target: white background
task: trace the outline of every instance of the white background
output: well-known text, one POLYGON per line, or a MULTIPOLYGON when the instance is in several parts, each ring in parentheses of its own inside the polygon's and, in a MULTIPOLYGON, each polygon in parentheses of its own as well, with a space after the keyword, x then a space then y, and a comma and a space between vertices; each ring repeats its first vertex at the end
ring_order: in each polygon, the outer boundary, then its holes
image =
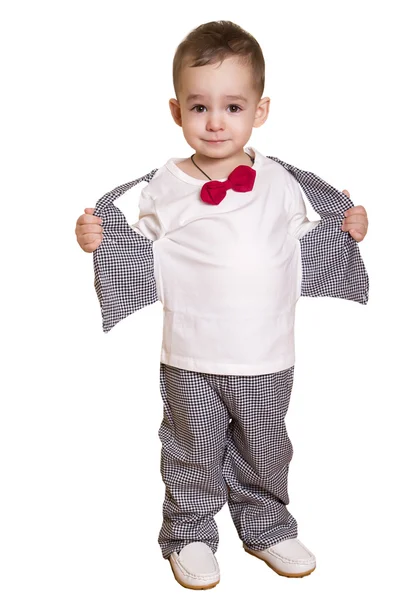
POLYGON ((372 282, 368 306, 337 299, 300 298, 297 312, 295 381, 287 423, 295 451, 290 472, 290 509, 299 522, 299 538, 317 555, 318 567, 313 575, 300 581, 278 577, 261 562, 243 552, 226 507, 217 517, 220 533, 218 556, 222 574, 220 586, 206 593, 215 598, 278 597, 282 598, 397 597, 399 510, 398 390, 399 160, 399 50, 394 1, 293 1, 151 2, 84 0, 63 1, 5 2, 1 11, 2 91, 1 95, 2 285, 2 383, 0 426, 0 599, 85 600, 188 597, 192 593, 178 586, 157 544, 164 490, 159 473, 160 445, 157 434, 162 415, 158 376, 162 318, 162 304, 155 304, 121 322, 109 334, 102 333, 100 309, 93 285, 92 257, 77 246, 74 230, 78 216, 108 190, 162 165, 171 156, 189 156, 190 149, 169 114, 168 100, 172 95, 172 58, 177 45, 192 28, 209 20, 230 19, 257 37, 266 59, 266 94, 272 98, 269 119, 249 140, 258 150, 315 173, 339 189, 349 189, 353 202, 367 207, 371 228, 360 248, 372 282))

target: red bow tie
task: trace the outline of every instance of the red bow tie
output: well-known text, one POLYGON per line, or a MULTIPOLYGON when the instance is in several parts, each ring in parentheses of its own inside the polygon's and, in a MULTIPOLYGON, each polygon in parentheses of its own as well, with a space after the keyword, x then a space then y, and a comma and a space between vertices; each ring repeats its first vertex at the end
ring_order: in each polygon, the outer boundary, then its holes
POLYGON ((214 205, 218 205, 224 198, 228 189, 232 189, 238 192, 245 192, 253 190, 256 172, 251 166, 241 165, 234 169, 228 177, 227 181, 221 182, 216 180, 212 180, 204 184, 201 189, 200 196, 204 202, 214 205))

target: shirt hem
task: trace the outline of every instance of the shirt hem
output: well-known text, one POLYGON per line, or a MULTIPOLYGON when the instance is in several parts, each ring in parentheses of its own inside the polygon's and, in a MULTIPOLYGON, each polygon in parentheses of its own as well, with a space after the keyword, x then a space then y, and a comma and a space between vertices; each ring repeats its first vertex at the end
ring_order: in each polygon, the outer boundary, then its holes
POLYGON ((258 375, 274 373, 285 370, 291 367, 295 364, 295 356, 293 352, 283 359, 261 363, 256 365, 252 364, 223 364, 174 355, 170 355, 166 352, 162 350, 160 362, 165 364, 185 370, 211 374, 232 375, 258 375))

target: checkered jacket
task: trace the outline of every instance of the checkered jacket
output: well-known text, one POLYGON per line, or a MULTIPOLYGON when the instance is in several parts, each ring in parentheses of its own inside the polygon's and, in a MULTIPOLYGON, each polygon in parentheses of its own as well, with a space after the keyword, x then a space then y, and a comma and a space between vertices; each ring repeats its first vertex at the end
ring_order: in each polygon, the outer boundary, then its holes
MULTIPOLYGON (((351 300, 364 304, 368 303, 369 280, 357 243, 348 233, 341 230, 344 212, 354 205, 349 198, 311 172, 303 171, 274 157, 268 157, 284 166, 297 180, 314 209, 321 217, 320 223, 300 239, 302 267, 301 296, 328 296, 351 300)), ((101 217, 103 222, 103 241, 93 253, 95 279, 94 284, 101 308, 103 332, 108 332, 120 321, 134 312, 158 300, 154 271, 152 241, 134 231, 127 222, 121 210, 113 202, 129 189, 142 181, 149 182, 158 169, 154 169, 149 173, 135 180, 120 186, 105 195, 96 203, 94 215, 101 217)))

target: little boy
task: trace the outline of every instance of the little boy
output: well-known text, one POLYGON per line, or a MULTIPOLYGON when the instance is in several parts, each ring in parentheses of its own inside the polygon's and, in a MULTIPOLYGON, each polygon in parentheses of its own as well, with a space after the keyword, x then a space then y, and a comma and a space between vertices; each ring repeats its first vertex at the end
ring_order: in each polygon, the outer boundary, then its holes
MULTIPOLYGON (((316 567, 315 557, 297 538, 297 523, 288 510, 287 473, 293 450, 284 423, 292 388, 294 365, 294 314, 302 283, 300 240, 321 224, 308 221, 301 191, 295 179, 282 164, 247 146, 253 127, 260 127, 268 118, 269 98, 263 96, 265 66, 261 48, 252 36, 230 21, 206 23, 191 32, 177 49, 172 69, 176 99, 170 99, 171 114, 194 153, 187 159, 170 159, 162 168, 114 192, 113 199, 140 180, 150 182, 141 192, 139 221, 132 226, 136 247, 133 259, 142 273, 149 255, 158 298, 164 305, 164 325, 160 372, 161 393, 164 401, 164 417, 159 433, 162 444, 161 471, 166 490, 159 541, 164 558, 168 558, 178 583, 192 589, 212 589, 219 581, 219 568, 214 554, 219 541, 214 517, 227 500, 233 520, 246 551, 261 559, 280 575, 300 577, 310 574, 316 567)), ((94 252, 103 242, 101 219, 88 208, 77 221, 77 241, 86 252, 94 252)), ((366 210, 360 206, 348 209, 332 235, 362 241, 368 228, 366 210)), ((140 295, 139 285, 134 279, 131 284, 140 295)), ((100 302, 104 290, 98 289, 100 302)))

